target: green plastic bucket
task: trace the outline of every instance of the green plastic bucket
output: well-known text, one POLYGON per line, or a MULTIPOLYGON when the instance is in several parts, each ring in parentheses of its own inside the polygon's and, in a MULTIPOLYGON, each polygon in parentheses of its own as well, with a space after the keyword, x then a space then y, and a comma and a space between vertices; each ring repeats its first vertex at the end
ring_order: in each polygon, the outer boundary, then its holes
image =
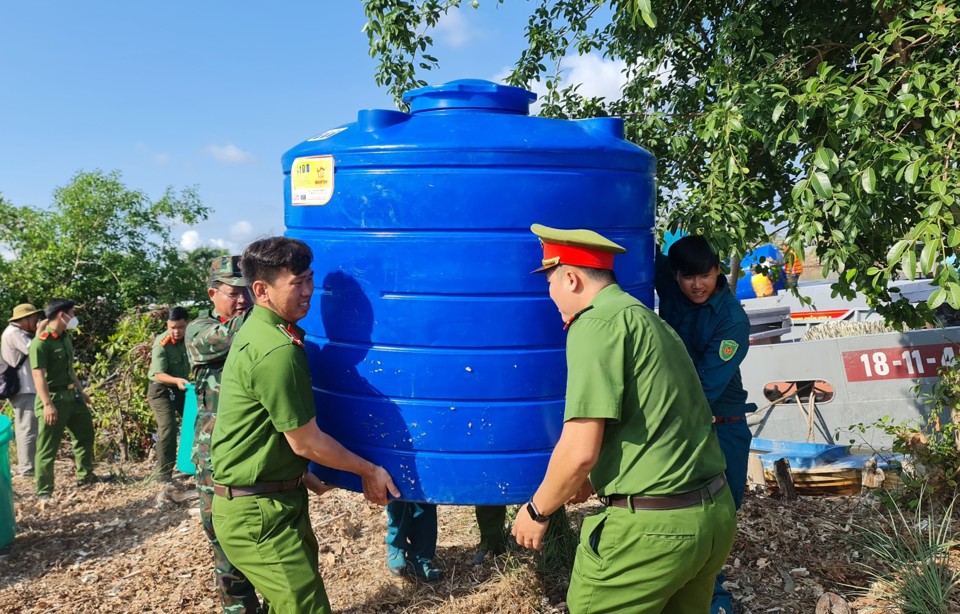
POLYGON ((13 425, 8 417, 0 415, 0 548, 4 547, 13 541, 16 533, 16 528, 12 480, 9 459, 9 446, 14 434, 13 425))

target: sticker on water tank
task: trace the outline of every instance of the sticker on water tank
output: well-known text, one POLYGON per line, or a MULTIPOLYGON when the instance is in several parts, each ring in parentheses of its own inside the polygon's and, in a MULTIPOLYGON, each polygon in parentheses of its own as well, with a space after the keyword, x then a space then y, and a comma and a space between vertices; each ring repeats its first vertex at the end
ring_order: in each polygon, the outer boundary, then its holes
POLYGON ((327 139, 346 130, 348 127, 341 127, 339 128, 331 129, 324 132, 316 136, 307 140, 311 142, 327 139))
POLYGON ((332 155, 295 158, 291 170, 291 202, 292 206, 305 205, 326 205, 332 197, 334 188, 334 159, 332 155))

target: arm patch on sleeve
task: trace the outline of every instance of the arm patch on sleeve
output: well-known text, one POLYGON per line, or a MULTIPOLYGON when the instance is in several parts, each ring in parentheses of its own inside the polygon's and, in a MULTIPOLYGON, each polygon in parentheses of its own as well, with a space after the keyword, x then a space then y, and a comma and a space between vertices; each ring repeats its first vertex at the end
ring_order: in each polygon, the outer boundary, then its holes
POLYGON ((733 358, 739 348, 739 344, 732 340, 723 340, 719 347, 719 355, 722 361, 728 361, 733 358))

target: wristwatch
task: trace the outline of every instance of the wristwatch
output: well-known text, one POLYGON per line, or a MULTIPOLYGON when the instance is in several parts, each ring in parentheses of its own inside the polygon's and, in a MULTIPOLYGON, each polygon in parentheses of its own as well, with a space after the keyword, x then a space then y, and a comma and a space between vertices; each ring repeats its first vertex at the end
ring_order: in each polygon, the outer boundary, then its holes
POLYGON ((537 508, 532 499, 525 505, 527 510, 533 520, 539 523, 545 523, 549 521, 551 517, 544 515, 542 515, 537 508))

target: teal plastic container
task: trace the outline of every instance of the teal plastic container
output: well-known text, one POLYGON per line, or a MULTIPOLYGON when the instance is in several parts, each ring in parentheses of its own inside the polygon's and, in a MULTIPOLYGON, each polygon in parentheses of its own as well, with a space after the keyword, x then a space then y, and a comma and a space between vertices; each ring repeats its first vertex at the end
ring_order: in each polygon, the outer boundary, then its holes
POLYGON ((192 452, 195 434, 195 426, 198 410, 195 388, 193 384, 187 384, 177 455, 176 468, 180 472, 191 475, 195 474, 196 468, 192 458, 192 452))
POLYGON ((16 533, 16 526, 11 471, 9 461, 9 445, 14 436, 14 432, 11 420, 7 417, 0 414, 0 548, 4 547, 13 541, 16 533))

